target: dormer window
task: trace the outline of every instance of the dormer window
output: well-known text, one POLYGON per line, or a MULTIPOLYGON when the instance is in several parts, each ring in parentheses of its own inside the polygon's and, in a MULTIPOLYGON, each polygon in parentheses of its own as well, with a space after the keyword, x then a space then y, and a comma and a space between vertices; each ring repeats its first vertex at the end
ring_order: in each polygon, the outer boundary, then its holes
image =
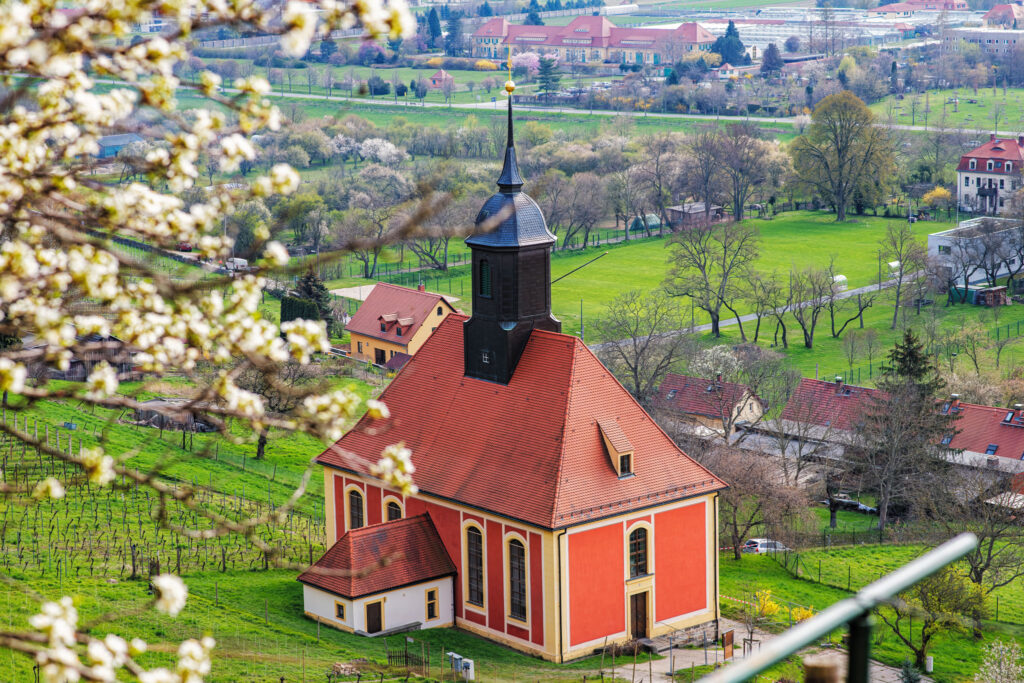
POLYGON ((989 171, 993 170, 994 165, 994 161, 989 160, 986 167, 989 171))
POLYGON ((673 389, 669 391, 667 395, 667 399, 670 400, 674 399, 677 394, 678 390, 674 389, 673 389))
POLYGON ((635 475, 632 465, 632 457, 635 449, 615 419, 598 420, 598 425, 612 465, 620 479, 635 475))
POLYGON ((953 439, 953 435, 951 434, 946 434, 941 441, 942 446, 943 445, 949 445, 953 439))
POLYGON ((988 455, 994 455, 998 448, 998 444, 989 444, 986 449, 985 454, 988 455))
POLYGON ((976 160, 974 159, 970 159, 969 162, 969 169, 971 170, 975 170, 976 168, 976 160))
POLYGON ((386 330, 386 323, 382 321, 380 323, 380 330, 381 332, 385 332, 386 330))
POLYGON ((1005 169, 1007 173, 1013 172, 1012 171, 1013 167, 1012 162, 1007 161, 1005 165, 1005 169))
POLYGON ((402 334, 402 329, 399 325, 397 328, 396 326, 396 336, 401 337, 403 333, 402 334))

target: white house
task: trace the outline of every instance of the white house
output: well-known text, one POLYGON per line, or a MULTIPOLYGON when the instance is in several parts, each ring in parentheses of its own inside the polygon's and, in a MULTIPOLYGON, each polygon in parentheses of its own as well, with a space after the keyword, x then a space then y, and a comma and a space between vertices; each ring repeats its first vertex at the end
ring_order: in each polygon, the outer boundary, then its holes
POLYGON ((962 156, 957 171, 958 203, 961 210, 987 214, 999 214, 1008 212, 1013 194, 1022 186, 1022 167, 1024 163, 1024 134, 1015 139, 998 139, 992 133, 988 142, 962 156))
POLYGON ((304 612, 326 625, 361 635, 377 635, 418 629, 450 626, 454 624, 453 606, 454 602, 453 581, 457 571, 428 514, 424 514, 353 529, 342 536, 320 560, 298 578, 303 585, 304 612))

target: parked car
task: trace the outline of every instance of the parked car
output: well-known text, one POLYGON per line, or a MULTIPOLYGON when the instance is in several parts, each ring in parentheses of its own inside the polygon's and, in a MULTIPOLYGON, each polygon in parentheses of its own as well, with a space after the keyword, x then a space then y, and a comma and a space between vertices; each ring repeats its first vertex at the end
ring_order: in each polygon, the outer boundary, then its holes
POLYGON ((772 551, 779 552, 789 550, 783 543, 765 538, 754 538, 746 541, 741 550, 743 553, 761 554, 765 554, 772 551))
MULTIPOLYGON (((878 514, 877 508, 873 507, 852 499, 846 496, 841 495, 836 497, 835 501, 838 509, 845 510, 854 511, 866 514, 878 514)), ((823 505, 828 506, 829 500, 823 500, 819 502, 823 505)))
POLYGON ((190 252, 193 250, 193 246, 190 242, 184 241, 180 241, 177 246, 177 250, 181 252, 190 252))

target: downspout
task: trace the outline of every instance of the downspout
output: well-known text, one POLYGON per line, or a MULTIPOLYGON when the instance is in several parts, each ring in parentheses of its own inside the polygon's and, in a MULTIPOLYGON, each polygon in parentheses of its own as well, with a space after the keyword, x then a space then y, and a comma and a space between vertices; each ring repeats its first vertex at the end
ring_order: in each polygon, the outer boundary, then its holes
POLYGON ((718 505, 719 493, 716 492, 714 498, 714 535, 715 541, 713 551, 715 559, 715 598, 716 630, 716 640, 720 633, 720 589, 719 585, 720 579, 719 574, 720 554, 718 546, 719 514, 718 505))
POLYGON ((556 536, 556 544, 558 571, 557 581, 558 585, 558 635, 559 657, 559 663, 564 665, 563 628, 563 610, 562 587, 562 547, 561 540, 567 532, 564 528, 561 533, 556 536))

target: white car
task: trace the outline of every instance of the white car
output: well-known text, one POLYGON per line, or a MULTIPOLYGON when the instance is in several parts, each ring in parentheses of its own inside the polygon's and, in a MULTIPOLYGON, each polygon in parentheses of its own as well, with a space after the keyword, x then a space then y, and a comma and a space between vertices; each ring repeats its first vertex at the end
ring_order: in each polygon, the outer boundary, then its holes
POLYGON ((778 552, 789 550, 785 545, 780 542, 764 538, 754 538, 746 541, 742 548, 742 552, 756 554, 765 554, 773 551, 778 552))

